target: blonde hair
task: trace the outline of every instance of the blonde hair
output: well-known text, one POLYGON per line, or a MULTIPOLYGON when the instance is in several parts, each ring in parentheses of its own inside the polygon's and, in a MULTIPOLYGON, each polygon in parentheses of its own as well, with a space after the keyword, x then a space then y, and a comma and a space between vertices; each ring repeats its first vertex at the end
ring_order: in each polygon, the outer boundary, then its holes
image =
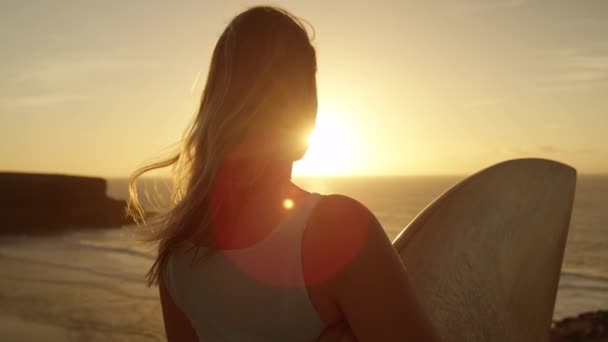
POLYGON ((286 11, 273 7, 254 7, 240 14, 233 19, 218 40, 213 53, 206 82, 198 112, 186 131, 177 151, 168 158, 137 169, 130 177, 128 211, 138 222, 145 222, 145 211, 140 202, 137 191, 137 181, 140 176, 153 170, 172 166, 173 182, 170 210, 155 217, 145 241, 158 244, 158 255, 147 275, 148 285, 158 284, 160 272, 165 266, 171 251, 184 240, 194 237, 211 252, 217 247, 211 227, 217 207, 210 204, 214 183, 223 164, 229 155, 244 146, 246 137, 262 135, 272 132, 281 132, 286 138, 282 141, 265 147, 270 149, 265 153, 247 156, 255 159, 257 165, 242 185, 253 185, 270 161, 276 154, 287 155, 293 160, 301 158, 307 147, 295 137, 313 128, 316 114, 316 55, 303 22, 286 11))

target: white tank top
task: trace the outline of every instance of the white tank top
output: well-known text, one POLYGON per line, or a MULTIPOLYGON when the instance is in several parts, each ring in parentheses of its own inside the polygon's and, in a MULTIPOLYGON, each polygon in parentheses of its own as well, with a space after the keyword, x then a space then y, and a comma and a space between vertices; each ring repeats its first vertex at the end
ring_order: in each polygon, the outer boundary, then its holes
MULTIPOLYGON (((193 263, 194 250, 192 243, 188 242, 172 253, 163 274, 165 284, 172 298, 190 320, 200 341, 315 341, 325 327, 309 298, 302 271, 302 237, 310 213, 322 196, 313 193, 303 201, 265 238, 253 245, 242 249, 218 251, 193 263)), ((204 252, 204 247, 200 247, 199 253, 204 252)))

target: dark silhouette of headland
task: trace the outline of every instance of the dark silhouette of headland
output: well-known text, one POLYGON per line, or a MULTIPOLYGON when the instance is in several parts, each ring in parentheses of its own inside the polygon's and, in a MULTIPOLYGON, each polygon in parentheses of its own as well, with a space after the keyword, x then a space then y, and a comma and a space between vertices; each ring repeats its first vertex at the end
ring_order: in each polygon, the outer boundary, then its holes
POLYGON ((106 195, 107 181, 101 178, 48 174, 40 174, 0 172, 0 216, 2 220, 0 226, 0 233, 50 233, 68 229, 116 227, 132 223, 125 213, 126 201, 110 198, 106 195))

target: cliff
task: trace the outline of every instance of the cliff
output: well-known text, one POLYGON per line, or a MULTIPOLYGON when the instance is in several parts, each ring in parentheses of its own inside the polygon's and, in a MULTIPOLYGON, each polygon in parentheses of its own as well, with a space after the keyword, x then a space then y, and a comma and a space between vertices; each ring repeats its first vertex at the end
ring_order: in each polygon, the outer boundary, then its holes
POLYGON ((70 228, 115 227, 133 222, 125 216, 125 201, 110 198, 106 196, 106 181, 101 178, 46 174, 6 173, 0 173, 0 216, 2 220, 0 224, 0 233, 31 232, 51 232, 70 228))

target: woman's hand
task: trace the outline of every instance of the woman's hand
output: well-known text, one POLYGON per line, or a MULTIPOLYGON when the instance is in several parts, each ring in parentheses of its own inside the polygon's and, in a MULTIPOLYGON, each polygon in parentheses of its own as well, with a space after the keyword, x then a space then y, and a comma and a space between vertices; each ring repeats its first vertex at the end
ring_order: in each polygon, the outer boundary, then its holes
POLYGON ((346 323, 341 322, 341 323, 331 326, 327 327, 318 338, 317 342, 355 342, 357 341, 350 328, 346 323))

